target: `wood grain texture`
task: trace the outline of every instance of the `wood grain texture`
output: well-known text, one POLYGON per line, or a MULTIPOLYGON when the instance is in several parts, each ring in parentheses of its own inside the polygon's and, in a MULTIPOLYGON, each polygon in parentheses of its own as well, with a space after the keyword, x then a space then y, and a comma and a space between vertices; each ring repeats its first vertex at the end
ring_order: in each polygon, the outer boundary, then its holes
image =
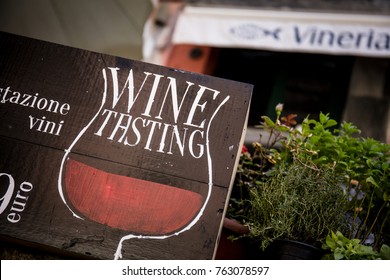
POLYGON ((211 259, 214 253, 241 143, 253 86, 245 84, 86 51, 3 33, 0 34, 0 88, 0 199, 0 236, 34 244, 40 244, 69 254, 102 259, 122 258, 131 259, 211 259))

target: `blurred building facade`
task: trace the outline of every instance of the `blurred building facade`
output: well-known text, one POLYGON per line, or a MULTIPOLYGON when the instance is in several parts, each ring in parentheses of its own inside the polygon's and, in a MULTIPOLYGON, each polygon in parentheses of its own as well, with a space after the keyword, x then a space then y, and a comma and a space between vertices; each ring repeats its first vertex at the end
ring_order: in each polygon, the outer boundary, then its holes
POLYGON ((345 121, 354 122, 362 131, 362 135, 390 143, 390 1, 380 0, 348 0, 340 1, 332 0, 302 1, 284 0, 277 1, 263 0, 190 0, 186 1, 162 1, 146 25, 144 36, 144 60, 194 72, 203 73, 253 84, 255 86, 249 121, 250 127, 259 123, 261 114, 272 115, 276 104, 284 103, 285 113, 297 113, 301 119, 309 115, 315 117, 321 110, 340 122, 345 121))
POLYGON ((101 0, 33 0, 0 0, 0 31, 2 31, 69 46, 133 59, 142 59, 142 40, 143 26, 153 7, 152 1, 146 0, 117 0, 113 1, 101 0))
POLYGON ((250 127, 259 123, 261 114, 272 115, 276 103, 285 103, 285 113, 298 113, 301 119, 309 114, 314 117, 321 111, 340 121, 351 121, 361 128, 364 135, 390 143, 390 1, 386 0, 164 0, 118 0, 114 1, 98 0, 91 1, 87 0, 0 0, 0 31, 7 32, 75 47, 149 62, 249 83, 255 86, 249 122, 250 127))

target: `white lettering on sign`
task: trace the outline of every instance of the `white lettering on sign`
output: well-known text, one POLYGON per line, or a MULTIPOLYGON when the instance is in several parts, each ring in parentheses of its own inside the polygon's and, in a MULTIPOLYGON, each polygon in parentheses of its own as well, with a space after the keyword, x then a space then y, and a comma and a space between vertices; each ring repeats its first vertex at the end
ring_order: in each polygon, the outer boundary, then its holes
POLYGON ((317 27, 309 27, 303 28, 299 26, 293 26, 295 43, 299 45, 303 45, 333 48, 344 49, 361 49, 381 51, 390 51, 390 33, 380 32, 376 32, 371 29, 364 31, 356 31, 340 30, 334 31, 329 29, 325 29, 317 27))
MULTIPOLYGON (((25 209, 29 196, 29 192, 33 189, 33 185, 29 182, 25 182, 27 181, 21 183, 17 191, 10 208, 9 212, 7 216, 7 220, 11 223, 17 223, 22 219, 21 214, 25 209)), ((0 178, 7 180, 8 184, 7 189, 4 194, 0 199, 0 215, 5 211, 10 204, 15 188, 15 182, 13 176, 9 174, 5 173, 0 173, 0 178)))
POLYGON ((229 9, 224 9, 224 14, 219 10, 210 8, 206 9, 190 7, 181 13, 176 23, 172 40, 174 44, 197 44, 221 47, 247 47, 257 49, 261 49, 285 51, 304 51, 322 53, 349 54, 379 57, 390 57, 390 21, 389 17, 369 15, 349 15, 317 13, 284 12, 268 11, 240 11, 229 9))
POLYGON ((58 123, 46 120, 46 117, 44 116, 41 118, 37 118, 30 115, 29 116, 29 127, 30 129, 34 129, 37 131, 52 134, 59 136, 61 131, 62 126, 64 122, 63 120, 58 123))
POLYGON ((13 194, 14 190, 14 180, 12 176, 8 174, 4 173, 0 173, 0 178, 5 176, 8 181, 7 191, 4 193, 3 197, 0 198, 0 215, 2 214, 7 207, 8 206, 13 194))
MULTIPOLYGON (((119 68, 108 67, 111 79, 107 77, 107 69, 103 69, 103 76, 106 85, 112 84, 112 102, 108 109, 103 109, 100 115, 99 127, 94 135, 131 147, 143 144, 144 150, 155 151, 159 153, 173 154, 176 147, 182 157, 188 152, 192 157, 197 159, 203 157, 206 141, 204 131, 212 115, 222 102, 224 103, 231 97, 219 98, 220 91, 186 81, 179 88, 185 89, 180 93, 176 78, 148 72, 140 74, 142 78, 134 78, 135 72, 130 68, 125 82, 121 88, 118 81, 119 68), (133 115, 133 108, 142 109, 138 115, 133 115), (189 105, 184 109, 185 100, 190 100, 189 105), (135 84, 134 80, 142 80, 139 86, 135 84), (141 104, 141 94, 144 102, 141 104), (147 87, 147 80, 151 86, 147 87), (155 102, 158 97, 160 102, 155 102), (119 100, 124 101, 119 104, 119 100)), ((43 129, 43 121, 38 124, 38 128, 43 129)), ((56 131, 53 124, 52 132, 56 131)))
MULTIPOLYGON (((59 101, 39 96, 39 92, 34 95, 24 93, 24 94, 17 91, 11 90, 9 85, 8 87, 0 88, 0 105, 7 103, 13 104, 33 109, 50 113, 57 114, 64 116, 68 114, 70 110, 70 105, 67 103, 60 103, 59 101)), ((56 122, 48 120, 46 116, 36 117, 29 115, 28 126, 30 130, 34 130, 38 132, 46 133, 58 136, 60 135, 61 131, 64 121, 56 122)))
POLYGON ((70 105, 67 103, 60 104, 60 102, 52 99, 47 99, 43 97, 39 97, 39 92, 34 95, 28 94, 22 94, 16 91, 12 91, 9 86, 6 88, 0 88, 0 103, 7 103, 7 102, 18 105, 37 109, 41 111, 45 111, 57 114, 67 115, 70 109, 70 105))

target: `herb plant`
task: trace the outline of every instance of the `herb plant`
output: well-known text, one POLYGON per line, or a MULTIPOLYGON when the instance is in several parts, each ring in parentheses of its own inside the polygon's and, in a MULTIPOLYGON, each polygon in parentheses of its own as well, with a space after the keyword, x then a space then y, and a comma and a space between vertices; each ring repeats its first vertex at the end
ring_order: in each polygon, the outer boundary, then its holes
POLYGON ((227 214, 250 227, 252 236, 262 235, 264 247, 279 236, 292 238, 297 225, 301 229, 306 226, 316 226, 323 231, 320 238, 315 234, 308 239, 325 241, 326 234, 340 230, 349 239, 359 239, 361 243, 369 243, 377 253, 382 245, 390 242, 390 145, 370 138, 361 137, 359 129, 351 123, 345 122, 339 124, 327 114, 320 113, 318 121, 307 116, 299 126, 295 120, 296 115, 282 116, 283 107, 280 103, 276 108, 276 120, 263 115, 261 124, 262 134, 268 134, 268 139, 254 144, 252 153, 244 151, 241 156, 229 209, 227 214), (315 194, 319 194, 318 185, 327 190, 324 196, 317 195, 317 200, 310 201, 313 215, 331 216, 334 209, 325 201, 329 201, 328 195, 332 198, 342 190, 344 197, 337 197, 337 208, 340 215, 335 218, 336 224, 301 219, 302 210, 315 194), (299 187, 306 190, 302 193, 297 190, 287 190, 287 186, 299 187), (287 217, 287 213, 295 214, 296 218, 287 217), (339 224, 341 214, 344 218, 343 225, 339 224), (256 214, 263 207, 264 214, 256 214), (270 238, 265 237, 265 233, 272 233, 270 238), (305 182, 305 175, 312 179, 305 182), (299 201, 306 194, 305 200, 299 201), (272 221, 273 225, 266 224, 272 221))
POLYGON ((279 165, 272 176, 268 179, 260 182, 257 188, 252 188, 250 192, 250 209, 248 212, 248 217, 247 224, 250 230, 250 236, 261 241, 261 247, 264 249, 273 241, 280 238, 309 243, 320 247, 330 230, 341 229, 343 225, 346 197, 341 188, 337 187, 339 181, 333 170, 327 167, 319 168, 310 162, 305 162, 295 161, 287 166, 279 165))

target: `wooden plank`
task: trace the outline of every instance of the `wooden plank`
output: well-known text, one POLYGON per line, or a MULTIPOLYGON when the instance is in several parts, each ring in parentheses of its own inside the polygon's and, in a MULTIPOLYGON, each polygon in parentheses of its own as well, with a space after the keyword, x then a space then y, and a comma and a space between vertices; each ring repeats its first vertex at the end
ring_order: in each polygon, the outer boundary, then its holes
POLYGON ((211 259, 214 255, 226 203, 237 162, 252 91, 251 85, 86 51, 4 33, 0 33, 0 180, 0 236, 56 249, 68 254, 104 259, 120 258, 133 259, 211 259))

